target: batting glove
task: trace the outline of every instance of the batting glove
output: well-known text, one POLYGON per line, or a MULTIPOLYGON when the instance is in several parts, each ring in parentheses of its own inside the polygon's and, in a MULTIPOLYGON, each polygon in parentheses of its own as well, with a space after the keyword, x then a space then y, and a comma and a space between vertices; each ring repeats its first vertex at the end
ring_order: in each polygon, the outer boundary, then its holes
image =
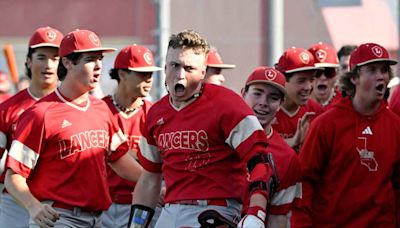
POLYGON ((264 223, 266 215, 265 210, 262 208, 258 206, 254 206, 256 207, 250 207, 248 210, 246 215, 242 218, 237 227, 238 228, 265 228, 265 224, 264 223))

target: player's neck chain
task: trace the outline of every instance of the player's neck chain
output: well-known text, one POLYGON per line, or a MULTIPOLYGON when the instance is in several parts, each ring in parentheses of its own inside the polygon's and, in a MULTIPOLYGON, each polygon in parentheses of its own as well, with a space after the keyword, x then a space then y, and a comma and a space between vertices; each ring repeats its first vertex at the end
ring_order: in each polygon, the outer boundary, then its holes
POLYGON ((328 101, 326 101, 320 105, 323 107, 329 104, 333 99, 336 95, 336 92, 333 88, 333 92, 327 100, 328 101))
POLYGON ((192 96, 185 100, 185 102, 187 102, 195 98, 197 98, 202 94, 203 90, 204 84, 202 84, 200 89, 198 93, 193 94, 192 96))
POLYGON ((111 96, 111 99, 113 103, 118 109, 127 114, 129 114, 135 111, 138 108, 125 108, 118 104, 113 96, 111 96))

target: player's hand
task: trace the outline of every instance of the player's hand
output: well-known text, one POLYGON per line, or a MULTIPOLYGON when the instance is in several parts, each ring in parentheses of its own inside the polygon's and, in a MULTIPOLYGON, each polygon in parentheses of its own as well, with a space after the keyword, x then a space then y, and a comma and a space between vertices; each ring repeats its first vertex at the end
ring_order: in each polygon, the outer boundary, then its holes
POLYGON ((237 227, 240 228, 265 228, 264 222, 266 217, 266 214, 264 209, 258 206, 254 206, 249 208, 246 215, 242 218, 237 227))
POLYGON ((296 138, 296 144, 298 145, 302 144, 304 140, 309 127, 310 123, 312 117, 315 116, 315 112, 306 112, 301 119, 299 119, 297 128, 295 136, 296 138))
POLYGON ((32 220, 41 227, 54 227, 54 223, 59 219, 59 214, 49 205, 40 203, 28 211, 32 220))

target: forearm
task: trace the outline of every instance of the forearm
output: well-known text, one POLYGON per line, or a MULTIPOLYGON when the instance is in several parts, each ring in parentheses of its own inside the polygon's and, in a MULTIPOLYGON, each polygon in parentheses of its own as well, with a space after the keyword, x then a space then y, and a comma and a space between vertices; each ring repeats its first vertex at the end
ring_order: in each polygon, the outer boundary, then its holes
POLYGON ((300 141, 298 136, 296 135, 294 136, 293 137, 284 139, 287 144, 292 148, 293 148, 299 145, 300 144, 299 140, 300 141))
POLYGON ((120 176, 125 179, 130 181, 137 182, 139 178, 143 171, 143 169, 139 163, 131 156, 127 153, 115 162, 109 163, 110 167, 120 176))
POLYGON ((249 206, 250 207, 258 206, 261 207, 265 210, 266 209, 267 201, 267 200, 264 195, 256 193, 252 195, 251 194, 249 206))
POLYGON ((162 177, 161 173, 151 173, 145 170, 144 170, 142 175, 139 179, 138 183, 136 184, 135 189, 133 196, 133 204, 138 204, 147 206, 153 208, 155 208, 159 199, 160 192, 161 188, 161 181, 162 177))
POLYGON ((5 180, 5 188, 6 186, 8 192, 15 198, 18 203, 24 207, 29 211, 37 207, 41 204, 32 194, 26 182, 26 178, 22 177, 21 175, 16 173, 10 169, 8 169, 6 173, 5 180))
POLYGON ((268 218, 268 222, 267 227, 270 228, 284 228, 289 227, 289 220, 287 215, 270 215, 268 218))

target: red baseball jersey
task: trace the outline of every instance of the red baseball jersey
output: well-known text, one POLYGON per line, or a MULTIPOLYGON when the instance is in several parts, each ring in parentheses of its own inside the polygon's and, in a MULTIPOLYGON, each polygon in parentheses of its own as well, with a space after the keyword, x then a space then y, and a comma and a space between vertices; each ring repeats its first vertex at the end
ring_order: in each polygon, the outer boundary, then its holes
POLYGON ((105 102, 90 96, 84 106, 79 106, 64 98, 57 89, 56 91, 43 98, 22 114, 17 124, 16 134, 9 153, 6 166, 27 179, 27 183, 32 194, 39 200, 51 200, 73 206, 77 206, 91 211, 107 210, 111 203, 108 189, 105 158, 111 162, 116 161, 127 152, 128 148, 125 138, 105 102))
MULTIPOLYGON (((0 157, 2 157, 5 150, 9 150, 15 133, 16 123, 19 117, 23 112, 34 104, 39 98, 34 97, 29 91, 29 89, 24 89, 16 94, 11 98, 0 104, 0 157)), ((4 171, 0 177, 0 182, 4 184, 5 173, 4 171)))
POLYGON ((240 200, 243 193, 247 174, 245 165, 247 160, 259 153, 264 153, 267 139, 259 122, 243 99, 234 92, 226 88, 210 84, 205 84, 201 95, 191 103, 180 109, 175 108, 171 105, 169 94, 151 107, 148 115, 140 144, 141 149, 138 157, 143 167, 150 172, 163 172, 166 188, 165 202, 169 203, 179 200, 195 200, 221 198, 232 198, 240 200))
POLYGON ((299 156, 303 174, 303 197, 300 209, 293 212, 296 227, 309 226, 311 222, 313 227, 395 227, 396 219, 400 217, 396 212, 400 207, 400 118, 386 108, 383 101, 377 113, 372 116, 362 116, 354 110, 350 98, 344 98, 329 110, 315 119, 311 125, 299 156))
MULTIPOLYGON (((151 104, 149 101, 143 100, 142 106, 133 112, 129 114, 124 113, 115 106, 113 102, 113 98, 111 96, 107 96, 102 99, 107 103, 107 104, 114 116, 117 121, 119 126, 127 139, 129 148, 133 154, 137 156, 137 153, 139 149, 139 141, 142 136, 141 130, 144 126, 145 120, 147 116, 151 104)), ((114 170, 107 166, 107 172, 110 195, 113 200, 119 201, 115 203, 120 203, 123 201, 124 204, 132 204, 132 193, 137 182, 132 182, 124 179, 114 172, 114 170)))
POLYGON ((391 110, 399 116, 400 116, 400 85, 398 85, 391 89, 391 93, 388 104, 389 105, 389 109, 391 110))
POLYGON ((311 99, 309 99, 306 104, 307 105, 301 106, 299 106, 298 110, 294 113, 290 113, 286 111, 282 106, 278 112, 277 112, 275 121, 272 124, 272 126, 284 139, 293 137, 295 135, 297 128, 298 122, 303 116, 306 112, 315 112, 317 116, 319 114, 322 112, 322 107, 316 102, 311 99))
MULTIPOLYGON (((310 98, 304 106, 299 106, 297 111, 294 113, 290 113, 281 106, 280 110, 276 113, 276 117, 271 126, 280 134, 283 139, 292 138, 295 134, 297 129, 298 121, 303 117, 305 113, 310 112, 314 112, 315 116, 310 119, 312 120, 323 111, 321 105, 311 99, 310 98)), ((298 152, 301 145, 300 145, 293 149, 298 152)))
MULTIPOLYGON (((269 214, 272 215, 287 215, 298 202, 300 200, 302 192, 301 189, 301 169, 299 160, 295 152, 282 138, 276 131, 273 130, 268 136, 268 143, 267 151, 273 155, 274 162, 276 166, 276 170, 279 180, 279 185, 276 187, 275 192, 272 196, 270 203, 269 214)), ((244 206, 244 211, 247 211, 248 204, 244 206)), ((249 202, 247 193, 245 203, 249 202)))

